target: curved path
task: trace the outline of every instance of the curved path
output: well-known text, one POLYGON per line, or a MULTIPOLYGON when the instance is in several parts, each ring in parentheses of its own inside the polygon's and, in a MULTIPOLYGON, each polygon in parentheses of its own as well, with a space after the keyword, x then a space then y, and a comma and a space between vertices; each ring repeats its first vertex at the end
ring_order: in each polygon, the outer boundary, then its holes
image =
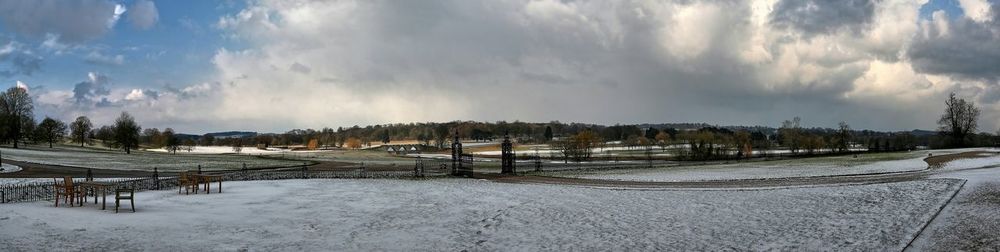
POLYGON ((799 177, 756 179, 701 181, 661 182, 609 180, 542 176, 502 176, 495 174, 476 174, 475 178, 483 178, 498 182, 570 185, 592 187, 631 188, 635 189, 654 188, 723 189, 754 188, 794 187, 832 185, 852 185, 899 182, 917 180, 925 178, 929 175, 951 171, 938 170, 946 163, 957 159, 981 157, 984 153, 997 154, 992 152, 975 151, 929 157, 924 160, 928 163, 928 168, 922 170, 914 171, 845 175, 799 177))

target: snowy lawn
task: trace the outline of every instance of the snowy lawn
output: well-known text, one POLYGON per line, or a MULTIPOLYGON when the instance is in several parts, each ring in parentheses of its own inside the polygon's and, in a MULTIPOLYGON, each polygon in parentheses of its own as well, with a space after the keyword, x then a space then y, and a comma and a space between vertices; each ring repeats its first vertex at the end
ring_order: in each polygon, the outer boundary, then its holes
POLYGON ((154 166, 161 171, 179 171, 196 169, 197 165, 202 165, 204 170, 233 169, 241 168, 244 162, 250 167, 279 166, 288 166, 301 165, 302 161, 293 161, 274 159, 267 159, 254 156, 242 155, 195 155, 156 153, 143 151, 136 151, 131 154, 126 154, 122 152, 98 150, 86 148, 73 148, 69 147, 55 148, 34 148, 28 149, 16 149, 6 148, 2 149, 3 158, 18 161, 43 164, 103 169, 153 171, 154 166))
MULTIPOLYGON (((970 151, 995 150, 995 149, 972 148, 974 149, 960 149, 883 153, 867 153, 861 154, 856 158, 852 155, 781 160, 773 161, 753 162, 713 165, 699 165, 645 169, 605 170, 593 171, 559 172, 552 172, 544 174, 550 176, 631 181, 652 181, 659 182, 692 181, 758 179, 821 176, 865 174, 895 172, 916 171, 928 168, 928 164, 923 160, 930 152, 934 155, 940 155, 970 151)), ((993 159, 978 162, 1000 162, 1000 158, 993 157, 993 159)))
POLYGON ((797 164, 789 161, 769 162, 753 162, 717 165, 686 166, 646 169, 588 171, 576 173, 552 173, 546 174, 552 176, 575 177, 583 178, 631 181, 698 181, 721 180, 756 179, 841 175, 879 173, 923 170, 927 168, 927 163, 923 161, 923 157, 902 160, 882 161, 861 164, 851 163, 822 163, 804 162, 797 164))
POLYGON ((4 163, 1 165, 0 166, 0 173, 10 173, 20 171, 21 169, 20 167, 15 165, 4 163))
POLYGON ((1000 155, 996 155, 989 153, 982 153, 981 156, 983 157, 976 158, 960 159, 948 162, 941 168, 951 170, 976 168, 1000 165, 1000 155))
POLYGON ((976 169, 944 173, 932 176, 938 178, 959 178, 968 180, 964 187, 924 232, 914 244, 914 249, 928 251, 994 251, 1000 248, 1000 204, 1000 167, 983 169, 976 169))
POLYGON ((0 242, 8 250, 88 250, 233 251, 245 248, 251 251, 361 251, 379 250, 402 251, 491 251, 700 250, 843 250, 872 251, 901 250, 958 186, 960 181, 943 179, 857 186, 731 191, 616 190, 547 185, 505 184, 479 180, 445 179, 422 181, 398 180, 311 180, 225 182, 222 194, 177 195, 173 190, 137 193, 138 212, 114 214, 91 205, 84 208, 52 208, 50 201, 4 205, 0 215, 0 242))
MULTIPOLYGON (((178 150, 177 153, 192 154, 236 154, 236 153, 231 146, 195 146, 190 150, 178 150)), ((283 150, 275 148, 271 148, 263 150, 257 148, 252 146, 242 147, 240 153, 243 154, 280 154, 283 150)), ((157 149, 150 149, 147 151, 165 153, 169 152, 164 148, 159 148, 157 149)))

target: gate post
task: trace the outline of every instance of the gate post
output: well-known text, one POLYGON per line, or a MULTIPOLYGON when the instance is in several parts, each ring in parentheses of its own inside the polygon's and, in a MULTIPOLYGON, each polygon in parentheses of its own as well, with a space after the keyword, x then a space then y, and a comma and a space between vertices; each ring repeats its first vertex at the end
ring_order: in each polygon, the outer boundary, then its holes
POLYGON ((158 170, 155 166, 154 168, 153 179, 155 182, 155 190, 160 190, 160 183, 159 179, 158 170))
POLYGON ((515 161, 516 157, 512 147, 512 143, 510 139, 509 134, 505 132, 503 144, 502 142, 501 146, 502 150, 501 157, 502 161, 501 174, 505 174, 516 175, 516 166, 515 161))
POLYGON ((452 146, 452 169, 451 174, 454 176, 458 176, 462 175, 458 172, 461 170, 462 160, 461 161, 463 152, 462 147, 459 137, 457 129, 454 134, 452 146))
POLYGON ((301 170, 302 172, 302 178, 304 179, 308 179, 307 171, 307 167, 306 163, 303 163, 301 170))

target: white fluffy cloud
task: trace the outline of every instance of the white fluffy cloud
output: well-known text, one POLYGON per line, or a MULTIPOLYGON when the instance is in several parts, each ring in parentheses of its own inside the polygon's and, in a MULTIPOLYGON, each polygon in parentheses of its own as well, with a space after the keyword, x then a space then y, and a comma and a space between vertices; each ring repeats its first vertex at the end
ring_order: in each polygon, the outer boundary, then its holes
POLYGON ((973 20, 977 22, 986 22, 992 20, 991 9, 991 5, 988 0, 958 0, 959 4, 963 11, 966 16, 973 20))

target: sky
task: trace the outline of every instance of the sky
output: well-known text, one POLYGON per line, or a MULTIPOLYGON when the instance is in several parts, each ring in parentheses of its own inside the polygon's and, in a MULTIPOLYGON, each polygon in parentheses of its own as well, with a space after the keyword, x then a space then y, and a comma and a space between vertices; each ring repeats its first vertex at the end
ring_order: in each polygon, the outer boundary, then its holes
POLYGON ((99 125, 109 124, 124 110, 135 116, 143 127, 172 128, 189 134, 231 130, 282 132, 291 129, 452 120, 615 123, 703 122, 711 124, 780 126, 780 122, 798 116, 806 127, 834 127, 843 120, 856 129, 892 130, 935 129, 949 92, 975 103, 982 109, 979 131, 996 132, 1000 124, 1000 6, 995 0, 681 0, 645 1, 613 0, 522 0, 332 1, 296 0, 203 1, 189 0, 0 0, 0 85, 26 87, 34 99, 35 115, 69 121, 83 114, 99 125))

